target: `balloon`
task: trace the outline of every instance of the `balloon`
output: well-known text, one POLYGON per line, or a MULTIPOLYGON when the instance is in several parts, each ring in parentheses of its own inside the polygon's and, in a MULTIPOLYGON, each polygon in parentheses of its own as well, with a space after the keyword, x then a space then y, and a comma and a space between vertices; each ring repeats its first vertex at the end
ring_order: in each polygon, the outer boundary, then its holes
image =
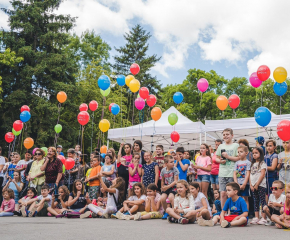
POLYGON ((117 82, 119 86, 124 86, 125 84, 125 76, 123 75, 118 75, 117 78, 117 82))
POLYGON ((137 92, 140 88, 140 84, 139 80, 135 79, 134 79, 130 81, 129 86, 130 90, 134 93, 137 92))
POLYGON ((216 101, 216 104, 218 108, 222 111, 226 109, 228 105, 228 99, 224 96, 222 95, 218 97, 216 101))
POLYGON ((125 82, 128 87, 129 87, 130 82, 134 79, 134 76, 130 75, 129 75, 125 78, 125 82))
POLYGON ((161 117, 162 116, 162 112, 160 108, 158 107, 154 107, 151 111, 151 116, 154 121, 158 121, 161 117))
POLYGON ((262 83, 262 81, 257 77, 257 73, 255 72, 253 73, 252 73, 249 79, 250 84, 255 88, 258 88, 262 83))
POLYGON ((57 124, 57 126, 56 124, 54 128, 56 133, 60 133, 62 130, 62 125, 61 124, 57 124))
POLYGON ((57 99, 60 103, 64 103, 67 99, 67 94, 65 92, 61 91, 57 94, 57 99))
POLYGON ((82 103, 79 107, 79 110, 82 111, 88 111, 88 105, 86 103, 82 103))
POLYGON ((287 72, 285 68, 281 67, 278 67, 274 70, 273 75, 273 76, 276 82, 278 83, 282 83, 286 80, 287 76, 287 72))
POLYGON ((106 75, 101 75, 98 80, 98 86, 101 88, 99 89, 106 90, 110 87, 110 80, 108 76, 106 75))
POLYGON ((112 112, 111 110, 112 106, 116 103, 111 103, 109 106, 109 111, 112 112))
POLYGON ((98 107, 98 105, 97 101, 93 100, 89 103, 89 107, 91 111, 96 111, 98 107))
POLYGON ((171 155, 171 154, 174 150, 175 149, 170 149, 167 154, 170 155, 171 155))
POLYGON ((202 78, 200 79, 199 79, 197 83, 197 88, 200 90, 198 91, 205 92, 208 88, 209 84, 207 80, 208 79, 202 78))
POLYGON ((140 94, 138 92, 137 97, 138 98, 140 98, 140 94))
POLYGON ((21 112, 20 116, 20 120, 25 123, 26 122, 28 122, 30 120, 31 116, 30 112, 26 111, 22 111, 24 112, 21 112))
POLYGON ((26 105, 23 105, 20 110, 21 112, 26 111, 30 112, 30 108, 26 105))
POLYGON ((130 66, 130 72, 134 75, 138 74, 140 70, 140 66, 138 64, 134 63, 130 66))
POLYGON ((141 98, 137 98, 135 101, 135 106, 138 110, 142 110, 145 106, 145 100, 144 99, 140 97, 141 98))
POLYGON ((17 130, 17 132, 22 130, 23 126, 23 125, 22 121, 18 120, 17 120, 13 123, 13 127, 16 132, 17 130))
POLYGON ((37 150, 40 148, 34 148, 32 152, 32 155, 34 155, 36 151, 37 150))
POLYGON ((88 123, 90 119, 90 115, 87 113, 89 112, 83 111, 79 113, 77 119, 79 123, 83 126, 87 124, 88 123))
POLYGON ((14 139, 15 137, 12 132, 9 132, 5 134, 5 140, 7 143, 11 143, 14 139))
POLYGON ((104 158, 105 158, 106 154, 105 153, 101 153, 101 157, 104 158))
POLYGON ((174 131, 171 133, 171 140, 174 142, 178 142, 180 138, 180 136, 178 132, 174 131))
POLYGON ((41 149, 45 152, 45 156, 46 156, 48 152, 48 148, 46 147, 42 147, 41 149))
POLYGON ((74 159, 70 158, 66 158, 68 159, 66 160, 64 165, 65 165, 66 170, 70 170, 74 167, 75 163, 74 159))
POLYGON ((290 121, 288 120, 283 120, 279 122, 277 126, 277 133, 279 137, 282 141, 289 141, 290 139, 290 121))
POLYGON ((239 108, 238 107, 240 103, 240 99, 238 95, 234 94, 230 96, 228 102, 229 106, 233 109, 239 108))
POLYGON ((113 115, 117 115, 120 111, 120 106, 118 104, 114 104, 111 108, 111 111, 113 115))
POLYGON ((104 97, 108 96, 110 92, 110 88, 108 88, 108 89, 104 91, 101 89, 100 90, 101 93, 103 97, 104 97))
POLYGON ((15 131, 13 127, 12 129, 12 133, 16 136, 20 135, 21 131, 22 130, 18 131, 15 131))
POLYGON ((275 82, 274 86, 273 84, 273 89, 276 95, 281 96, 283 96, 287 91, 287 89, 288 87, 286 82, 282 82, 282 83, 275 82))
POLYGON ((173 113, 172 113, 168 116, 168 120, 169 124, 173 126, 174 125, 178 122, 178 118, 177 114, 173 113))
POLYGON ((155 96, 156 95, 150 94, 148 98, 147 97, 147 101, 146 101, 148 106, 151 107, 153 107, 156 103, 157 100, 155 96))
POLYGON ((141 87, 139 91, 140 97, 145 100, 146 99, 149 97, 149 91, 147 87, 141 87))
POLYGON ((57 156, 57 157, 63 164, 64 166, 65 164, 66 160, 64 156, 60 155, 57 156))
POLYGON ((107 146, 103 145, 100 149, 100 152, 106 154, 107 152, 107 146))
POLYGON ((99 129, 103 132, 107 132, 109 130, 110 126, 110 122, 106 119, 102 119, 99 124, 99 129))
POLYGON ((259 107, 255 112, 255 120, 257 123, 259 125, 263 127, 267 126, 270 123, 271 119, 271 113, 268 108, 264 107, 259 107))
POLYGON ((183 100, 183 98, 184 98, 182 93, 180 92, 176 92, 173 96, 173 100, 176 104, 180 104, 183 100))
POLYGON ((261 81, 265 81, 269 78, 270 74, 270 70, 268 66, 264 65, 263 65, 259 67, 257 71, 257 76, 261 81))
POLYGON ((27 150, 28 149, 32 148, 34 144, 34 140, 31 138, 29 137, 25 139, 24 142, 24 146, 27 150))

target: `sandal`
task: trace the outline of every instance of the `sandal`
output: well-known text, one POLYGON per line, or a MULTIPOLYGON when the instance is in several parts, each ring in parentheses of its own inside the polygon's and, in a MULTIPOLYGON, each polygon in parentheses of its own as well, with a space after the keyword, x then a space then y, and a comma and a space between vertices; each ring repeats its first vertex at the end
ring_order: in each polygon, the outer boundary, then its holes
POLYGON ((275 226, 279 229, 283 229, 283 228, 280 224, 276 223, 275 226))

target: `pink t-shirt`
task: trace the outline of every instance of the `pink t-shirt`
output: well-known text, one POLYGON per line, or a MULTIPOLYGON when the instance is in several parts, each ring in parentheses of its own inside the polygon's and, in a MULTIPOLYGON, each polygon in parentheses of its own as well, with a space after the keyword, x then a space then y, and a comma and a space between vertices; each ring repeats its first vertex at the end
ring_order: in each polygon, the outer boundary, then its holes
MULTIPOLYGON (((204 157, 200 156, 198 156, 196 160, 196 165, 199 166, 203 167, 207 167, 207 166, 212 164, 211 159, 209 156, 204 157)), ((200 169, 197 169, 197 175, 210 175, 210 172, 204 171, 200 169)))
POLYGON ((220 164, 216 162, 216 152, 215 152, 212 157, 212 169, 210 173, 212 174, 210 175, 218 175, 219 173, 219 166, 220 164))
MULTIPOLYGON (((157 193, 155 198, 154 201, 154 202, 156 206, 159 200, 160 202, 161 196, 159 193, 157 193)), ((164 210, 162 204, 160 204, 160 209, 159 207, 158 212, 160 212, 162 215, 164 212, 164 210)), ((153 211, 152 206, 150 210, 152 213, 153 211)))
POLYGON ((15 203, 14 199, 11 199, 8 201, 4 199, 2 202, 0 210, 3 211, 10 212, 14 212, 15 210, 15 203))
MULTIPOLYGON (((137 168, 134 175, 133 178, 129 172, 129 182, 141 182, 141 178, 138 172, 138 170, 137 168)), ((130 163, 128 167, 134 169, 135 167, 136 166, 132 163, 130 163)), ((139 164, 139 167, 142 168, 142 166, 143 165, 139 164)))
POLYGON ((132 157, 132 155, 126 155, 121 158, 127 159, 126 160, 126 166, 127 166, 131 163, 132 157))

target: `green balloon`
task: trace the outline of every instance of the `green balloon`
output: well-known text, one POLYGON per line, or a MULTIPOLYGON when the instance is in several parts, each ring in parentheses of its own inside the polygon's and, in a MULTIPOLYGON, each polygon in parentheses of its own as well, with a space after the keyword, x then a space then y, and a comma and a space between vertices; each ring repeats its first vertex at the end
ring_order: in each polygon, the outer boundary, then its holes
POLYGON ((106 89, 105 91, 101 89, 100 90, 100 91, 103 97, 104 96, 105 97, 109 95, 110 91, 110 88, 106 89))
POLYGON ((12 133, 16 136, 20 135, 21 131, 21 130, 17 132, 17 131, 14 130, 14 128, 12 128, 12 133))
POLYGON ((140 94, 138 92, 137 98, 140 98, 140 94))
POLYGON ((168 117, 168 122, 171 123, 169 124, 173 126, 174 125, 178 122, 178 118, 177 114, 173 113, 171 113, 168 117))
POLYGON ((41 148, 45 153, 45 157, 47 155, 48 151, 47 147, 43 147, 41 148))
POLYGON ((58 124, 54 126, 56 127, 54 128, 56 133, 60 133, 62 130, 62 125, 58 124))

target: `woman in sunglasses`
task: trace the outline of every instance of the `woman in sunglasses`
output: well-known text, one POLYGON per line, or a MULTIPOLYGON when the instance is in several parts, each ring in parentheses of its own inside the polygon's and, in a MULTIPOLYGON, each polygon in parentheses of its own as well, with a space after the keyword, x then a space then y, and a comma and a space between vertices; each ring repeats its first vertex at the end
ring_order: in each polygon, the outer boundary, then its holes
POLYGON ((45 160, 44 158, 45 152, 41 149, 37 149, 34 154, 34 161, 29 172, 29 181, 31 181, 30 185, 32 188, 32 186, 36 188, 38 194, 40 195, 41 191, 41 188, 44 183, 45 179, 45 172, 43 171, 41 171, 40 167, 42 166, 45 160))

